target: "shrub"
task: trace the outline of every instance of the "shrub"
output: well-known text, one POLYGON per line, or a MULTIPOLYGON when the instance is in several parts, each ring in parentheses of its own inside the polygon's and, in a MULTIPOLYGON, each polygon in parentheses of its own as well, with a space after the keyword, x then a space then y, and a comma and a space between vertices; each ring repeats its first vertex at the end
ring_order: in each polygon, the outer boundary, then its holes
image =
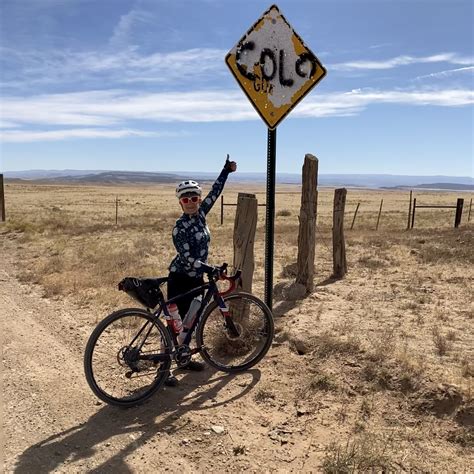
POLYGON ((328 374, 322 373, 318 373, 311 379, 309 385, 309 389, 313 391, 317 390, 324 391, 335 391, 337 387, 336 383, 334 382, 328 374))
POLYGON ((393 471, 395 467, 387 452, 391 440, 380 440, 369 434, 366 434, 359 438, 354 440, 349 439, 345 445, 340 445, 333 443, 327 447, 322 464, 322 471, 327 474, 336 474, 360 472, 388 472, 393 471))
POLYGON ((439 356, 443 356, 447 354, 451 349, 452 344, 451 343, 446 336, 442 335, 439 331, 438 328, 433 328, 432 331, 433 341, 435 346, 436 352, 439 356))

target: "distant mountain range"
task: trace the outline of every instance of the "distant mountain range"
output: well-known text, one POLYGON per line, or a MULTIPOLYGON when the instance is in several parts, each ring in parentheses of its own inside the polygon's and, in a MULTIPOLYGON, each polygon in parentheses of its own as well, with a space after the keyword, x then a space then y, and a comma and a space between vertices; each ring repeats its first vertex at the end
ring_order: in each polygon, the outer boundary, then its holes
POLYGON ((415 186, 405 186, 387 187, 383 186, 382 189, 410 189, 414 188, 419 189, 448 190, 457 190, 474 191, 474 185, 465 184, 457 183, 432 183, 428 184, 419 184, 415 186))
MULTIPOLYGON (((76 184, 87 183, 106 184, 173 183, 190 177, 203 181, 213 181, 218 173, 204 172, 192 172, 186 173, 179 171, 165 173, 99 170, 27 170, 25 171, 10 171, 4 173, 5 178, 11 180, 29 180, 53 183, 67 183, 76 184)), ((320 174, 317 179, 320 186, 339 186, 393 189, 408 188, 417 188, 447 190, 457 190, 474 191, 474 178, 470 177, 435 176, 415 176, 380 174, 320 174)), ((266 173, 251 173, 239 172, 232 176, 232 182, 243 182, 264 183, 266 179, 266 173)), ((301 184, 301 174, 277 173, 277 183, 284 184, 301 184)))

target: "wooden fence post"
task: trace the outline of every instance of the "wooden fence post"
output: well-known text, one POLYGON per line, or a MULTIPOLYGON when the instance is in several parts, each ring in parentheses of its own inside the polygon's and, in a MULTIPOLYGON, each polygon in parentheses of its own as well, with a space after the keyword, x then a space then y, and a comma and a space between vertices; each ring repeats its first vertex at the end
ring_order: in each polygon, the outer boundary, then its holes
POLYGON ((318 169, 318 159, 314 156, 310 154, 306 154, 302 171, 302 177, 303 181, 302 185, 301 204, 299 222, 297 268, 296 283, 304 285, 308 293, 313 290, 313 284, 315 253, 316 235, 317 204, 318 190, 317 192, 318 169))
POLYGON ((416 198, 414 198, 413 201, 412 217, 411 224, 411 228, 413 229, 415 221, 416 202, 416 198))
POLYGON ((410 228, 410 221, 412 206, 412 190, 410 191, 409 208, 408 213, 407 230, 411 229, 410 228))
POLYGON ((380 218, 382 210, 383 203, 383 199, 382 198, 379 211, 376 225, 376 230, 375 228, 376 232, 378 229, 380 218))
POLYGON ((116 196, 115 205, 115 225, 118 225, 118 211, 119 201, 118 196, 116 196))
POLYGON ((241 287, 244 291, 251 292, 254 268, 254 245, 257 222, 257 200, 255 194, 239 193, 238 197, 236 215, 234 225, 233 243, 234 251, 234 256, 233 263, 234 269, 242 269, 242 275, 240 283, 241 287))
POLYGON ((472 201, 472 197, 470 200, 470 202, 468 216, 468 220, 466 221, 470 222, 471 216, 472 201))
POLYGON ((3 174, 0 174, 0 220, 1 222, 5 222, 6 218, 5 213, 5 206, 4 187, 4 183, 3 174))
POLYGON ((357 214, 360 204, 360 202, 359 202, 356 207, 356 208, 353 218, 352 223, 350 228, 351 230, 353 229, 357 214))
POLYGON ((459 198, 457 199, 456 210, 454 226, 455 228, 459 227, 459 226, 461 222, 463 208, 464 200, 463 198, 459 198))
POLYGON ((342 278, 347 272, 347 263, 345 250, 344 227, 344 214, 347 191, 345 188, 335 189, 333 213, 333 277, 338 278, 342 278))

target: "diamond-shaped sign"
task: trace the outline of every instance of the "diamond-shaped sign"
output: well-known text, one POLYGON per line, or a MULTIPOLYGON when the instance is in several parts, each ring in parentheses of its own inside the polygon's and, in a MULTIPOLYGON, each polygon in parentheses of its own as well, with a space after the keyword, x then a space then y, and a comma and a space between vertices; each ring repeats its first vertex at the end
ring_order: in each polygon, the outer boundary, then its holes
POLYGON ((228 66, 241 87, 261 117, 270 129, 274 129, 302 99, 326 74, 326 70, 317 58, 294 31, 276 5, 272 5, 231 50, 227 55, 225 59, 228 66))

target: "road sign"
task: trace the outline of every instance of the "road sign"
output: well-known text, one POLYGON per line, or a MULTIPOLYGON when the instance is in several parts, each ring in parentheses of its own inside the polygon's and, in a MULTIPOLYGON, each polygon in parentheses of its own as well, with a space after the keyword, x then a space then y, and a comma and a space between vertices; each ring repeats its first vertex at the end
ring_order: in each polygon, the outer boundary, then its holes
POLYGON ((289 24, 276 5, 272 5, 231 50, 226 57, 226 62, 232 73, 247 96, 261 117, 270 129, 274 129, 318 82, 325 76, 326 71, 318 59, 304 43, 289 24))

